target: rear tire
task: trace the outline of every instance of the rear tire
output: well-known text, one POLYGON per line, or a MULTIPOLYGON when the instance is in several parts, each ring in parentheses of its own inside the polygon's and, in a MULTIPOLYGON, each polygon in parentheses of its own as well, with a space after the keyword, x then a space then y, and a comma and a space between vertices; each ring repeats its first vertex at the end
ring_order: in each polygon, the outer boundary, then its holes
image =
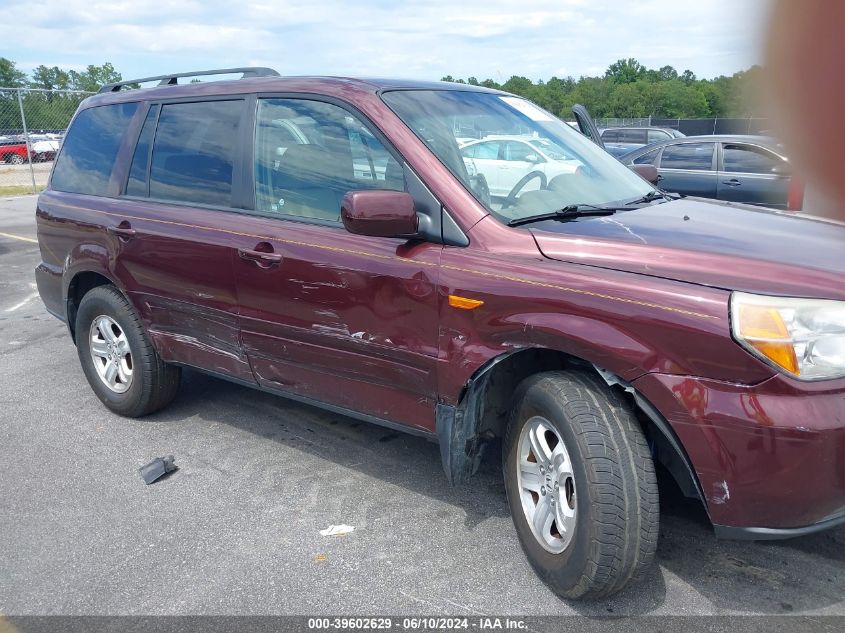
POLYGON ((17 154, 12 154, 7 157, 7 162, 14 165, 20 165, 24 163, 24 158, 17 154))
POLYGON ((78 355, 85 375, 95 394, 111 411, 127 417, 140 417, 161 409, 172 401, 179 387, 181 368, 164 363, 154 349, 130 303, 114 286, 106 285, 94 288, 83 296, 77 314, 75 332, 78 355))
POLYGON ((574 372, 549 372, 527 378, 516 391, 514 407, 503 445, 505 486, 514 524, 524 552, 540 578, 557 594, 567 599, 593 599, 612 595, 643 574, 653 560, 658 535, 659 505, 655 471, 646 440, 634 416, 623 399, 595 376, 574 372))

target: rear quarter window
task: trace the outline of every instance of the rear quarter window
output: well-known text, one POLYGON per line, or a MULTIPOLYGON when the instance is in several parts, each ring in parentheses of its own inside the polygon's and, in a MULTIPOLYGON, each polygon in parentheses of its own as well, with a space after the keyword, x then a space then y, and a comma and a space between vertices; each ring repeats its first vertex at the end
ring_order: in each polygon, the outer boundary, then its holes
POLYGON ((128 125, 138 108, 138 102, 93 107, 82 111, 77 115, 65 139, 51 178, 51 188, 58 191, 101 196, 109 195, 108 186, 115 160, 128 125))

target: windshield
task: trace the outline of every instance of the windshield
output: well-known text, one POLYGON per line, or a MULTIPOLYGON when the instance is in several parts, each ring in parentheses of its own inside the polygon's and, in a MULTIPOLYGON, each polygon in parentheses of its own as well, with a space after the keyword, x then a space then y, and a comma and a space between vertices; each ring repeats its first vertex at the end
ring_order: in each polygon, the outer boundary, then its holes
POLYGON ((653 187, 587 138, 552 115, 524 99, 510 95, 471 91, 445 90, 402 90, 383 93, 383 100, 415 133, 450 171, 501 221, 507 222, 557 210, 572 205, 610 205, 635 200, 653 191, 653 187))

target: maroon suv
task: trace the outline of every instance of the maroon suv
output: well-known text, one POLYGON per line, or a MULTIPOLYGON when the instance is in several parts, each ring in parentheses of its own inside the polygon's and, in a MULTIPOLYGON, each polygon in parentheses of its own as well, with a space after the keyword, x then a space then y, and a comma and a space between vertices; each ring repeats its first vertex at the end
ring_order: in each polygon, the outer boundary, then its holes
POLYGON ((845 226, 839 223, 662 193, 556 117, 514 95, 467 85, 339 78, 281 78, 268 69, 244 69, 240 80, 179 85, 175 74, 149 90, 114 84, 81 103, 36 210, 42 261, 35 274, 46 309, 67 323, 90 387, 109 409, 125 416, 143 416, 166 406, 176 394, 182 366, 438 441, 448 482, 463 483, 472 475, 491 440, 502 438, 504 480, 517 534, 532 565, 554 591, 570 599, 615 593, 644 570, 655 553, 659 513, 655 463, 660 462, 688 496, 700 498, 720 537, 759 539, 799 536, 845 522, 845 226))

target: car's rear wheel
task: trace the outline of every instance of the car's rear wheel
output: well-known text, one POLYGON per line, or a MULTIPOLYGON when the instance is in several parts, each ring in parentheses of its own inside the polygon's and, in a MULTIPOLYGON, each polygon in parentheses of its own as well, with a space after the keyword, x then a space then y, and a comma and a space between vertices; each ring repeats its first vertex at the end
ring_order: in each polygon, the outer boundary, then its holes
POLYGON ((24 158, 17 154, 13 154, 7 157, 7 162, 14 165, 20 165, 24 163, 24 158))
POLYGON ((521 383, 503 446, 505 485, 516 530, 526 555, 540 577, 558 595, 571 599, 603 597, 614 593, 643 573, 653 559, 658 533, 659 506, 655 473, 648 446, 635 418, 624 401, 597 378, 585 373, 551 372, 534 376, 521 383))
POLYGON ((128 417, 139 417, 153 412, 167 405, 174 397, 179 386, 181 369, 165 363, 158 357, 129 301, 113 285, 98 286, 85 294, 78 308, 75 329, 78 354, 85 375, 98 398, 112 411, 128 417))

